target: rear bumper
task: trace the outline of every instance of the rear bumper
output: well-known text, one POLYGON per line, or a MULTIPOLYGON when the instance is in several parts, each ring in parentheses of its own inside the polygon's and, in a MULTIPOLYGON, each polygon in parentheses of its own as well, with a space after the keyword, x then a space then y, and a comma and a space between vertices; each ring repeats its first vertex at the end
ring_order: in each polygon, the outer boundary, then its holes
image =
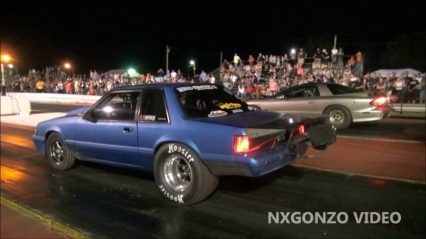
POLYGON ((261 176, 286 166, 299 157, 303 156, 306 152, 309 142, 313 147, 315 149, 322 150, 336 141, 336 135, 330 123, 324 118, 319 118, 315 119, 304 119, 303 124, 309 129, 302 135, 295 134, 286 142, 282 141, 276 144, 272 150, 268 148, 247 154, 243 155, 226 155, 222 156, 216 155, 201 155, 211 172, 215 175, 234 175, 254 177, 261 176))
POLYGON ((305 140, 297 144, 291 144, 286 148, 283 142, 278 145, 271 151, 266 149, 258 152, 239 156, 238 155, 228 156, 228 158, 222 158, 218 156, 211 160, 203 158, 209 169, 213 174, 218 176, 227 175, 245 176, 252 177, 256 177, 264 175, 279 169, 291 163, 300 156, 304 155, 307 149, 307 141, 305 140))
POLYGON ((358 112, 358 113, 353 115, 353 122, 358 123, 356 122, 361 122, 378 121, 388 117, 392 111, 393 110, 389 107, 383 107, 385 108, 380 108, 372 110, 362 112, 358 112))

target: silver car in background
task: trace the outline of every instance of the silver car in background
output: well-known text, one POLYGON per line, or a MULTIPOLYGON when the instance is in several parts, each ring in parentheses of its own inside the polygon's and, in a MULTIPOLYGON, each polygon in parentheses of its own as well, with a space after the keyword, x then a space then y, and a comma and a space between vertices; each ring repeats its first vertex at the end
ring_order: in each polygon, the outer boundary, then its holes
POLYGON ((343 129, 347 128, 353 123, 357 122, 378 121, 389 115, 391 109, 388 105, 388 101, 386 96, 370 96, 369 92, 362 91, 341 85, 329 83, 307 83, 309 84, 298 85, 282 91, 275 95, 266 97, 261 100, 248 100, 249 105, 257 105, 263 110, 294 114, 307 117, 315 117, 319 115, 327 115, 334 126, 338 129, 343 129))

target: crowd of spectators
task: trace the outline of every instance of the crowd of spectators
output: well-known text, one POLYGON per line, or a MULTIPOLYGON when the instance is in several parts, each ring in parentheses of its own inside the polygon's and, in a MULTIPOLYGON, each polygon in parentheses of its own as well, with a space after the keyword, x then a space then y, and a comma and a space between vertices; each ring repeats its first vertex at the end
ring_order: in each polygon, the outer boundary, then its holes
POLYGON ((92 69, 88 75, 71 73, 59 66, 53 66, 40 70, 32 69, 24 76, 17 74, 8 76, 10 82, 7 86, 8 91, 23 92, 58 93, 69 94, 96 95, 103 95, 107 92, 116 87, 128 85, 144 84, 164 82, 169 82, 173 83, 180 82, 187 82, 188 78, 183 76, 180 70, 177 71, 165 72, 160 68, 155 75, 150 73, 144 74, 137 74, 137 76, 132 76, 128 73, 126 71, 114 70, 110 72, 100 73, 92 69))
POLYGON ((342 49, 332 48, 330 53, 325 49, 318 49, 310 58, 304 49, 292 50, 289 54, 279 55, 265 55, 260 53, 255 57, 250 54, 245 62, 236 53, 231 61, 225 60, 221 66, 219 74, 207 74, 204 70, 198 74, 185 77, 180 70, 165 71, 160 68, 154 75, 149 73, 132 76, 125 71, 111 71, 102 73, 92 70, 87 75, 81 74, 75 74, 66 69, 59 66, 47 67, 41 70, 32 69, 24 77, 18 74, 10 75, 7 87, 9 91, 57 93, 91 95, 102 95, 114 88, 119 86, 149 83, 161 83, 168 82, 172 83, 194 81, 216 83, 221 83, 242 99, 253 99, 275 94, 290 87, 306 83, 320 82, 329 83, 334 83, 387 95, 398 95, 398 102, 419 103, 425 103, 425 75, 414 75, 402 74, 398 76, 396 74, 382 75, 374 73, 364 73, 364 57, 361 51, 352 56, 345 55, 342 49))
POLYGON ((399 102, 414 103, 425 103, 425 76, 420 74, 410 75, 407 73, 397 76, 395 73, 387 75, 383 75, 372 73, 368 73, 364 74, 364 58, 363 53, 359 52, 352 56, 345 56, 342 49, 333 48, 330 55, 326 49, 317 49, 311 58, 301 49, 297 52, 293 49, 289 55, 265 55, 260 52, 256 58, 250 54, 245 62, 236 53, 231 61, 225 60, 220 70, 220 78, 225 86, 237 92, 238 97, 245 99, 259 98, 263 95, 273 95, 290 87, 307 83, 319 82, 328 83, 334 83, 368 91, 373 91, 378 94, 394 95, 395 100, 399 102))

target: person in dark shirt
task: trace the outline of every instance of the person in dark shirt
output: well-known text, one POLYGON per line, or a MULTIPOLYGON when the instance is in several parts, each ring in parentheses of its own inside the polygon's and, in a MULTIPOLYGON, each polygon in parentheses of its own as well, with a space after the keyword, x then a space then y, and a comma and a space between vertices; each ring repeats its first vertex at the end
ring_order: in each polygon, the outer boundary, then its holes
POLYGON ((326 49, 323 49, 321 55, 321 59, 323 64, 324 63, 328 68, 330 61, 330 56, 326 49))
POLYGON ((410 103, 415 103, 417 100, 418 96, 417 87, 420 83, 415 79, 407 75, 405 79, 407 87, 407 102, 410 103))

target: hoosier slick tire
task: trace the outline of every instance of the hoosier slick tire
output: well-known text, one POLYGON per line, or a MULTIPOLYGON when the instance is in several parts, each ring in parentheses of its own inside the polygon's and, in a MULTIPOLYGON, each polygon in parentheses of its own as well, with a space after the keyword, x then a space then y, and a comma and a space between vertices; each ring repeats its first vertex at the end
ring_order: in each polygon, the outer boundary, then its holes
POLYGON ((209 196, 215 189, 218 183, 218 177, 212 174, 194 151, 185 145, 177 143, 167 143, 159 148, 155 156, 154 167, 154 174, 156 183, 161 193, 167 198, 175 202, 187 205, 191 205, 200 202, 209 196))

